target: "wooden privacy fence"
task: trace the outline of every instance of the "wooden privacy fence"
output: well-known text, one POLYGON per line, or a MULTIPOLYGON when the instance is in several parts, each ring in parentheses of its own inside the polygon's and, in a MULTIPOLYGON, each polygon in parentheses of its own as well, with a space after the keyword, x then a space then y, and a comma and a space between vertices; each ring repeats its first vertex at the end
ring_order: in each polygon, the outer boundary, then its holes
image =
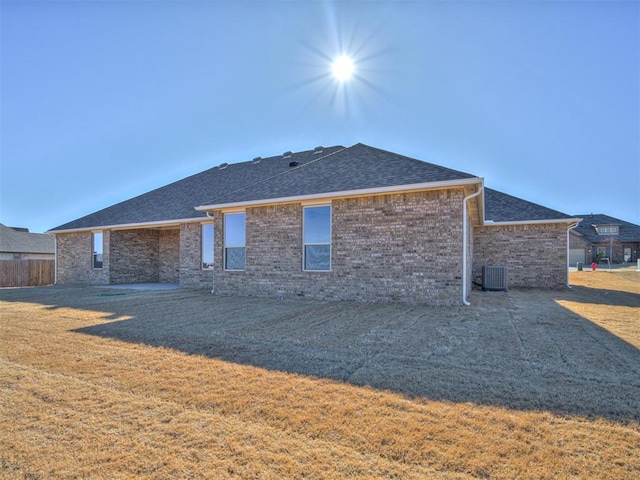
POLYGON ((49 285, 54 283, 54 260, 38 259, 32 259, 30 260, 0 260, 0 287, 12 287, 35 286, 49 285))

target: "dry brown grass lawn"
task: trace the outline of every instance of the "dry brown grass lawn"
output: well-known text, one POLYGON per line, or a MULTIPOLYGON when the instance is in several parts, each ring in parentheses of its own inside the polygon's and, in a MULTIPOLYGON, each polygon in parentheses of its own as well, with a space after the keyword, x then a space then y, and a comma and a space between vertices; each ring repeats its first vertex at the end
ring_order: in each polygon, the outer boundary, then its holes
MULTIPOLYGON (((280 478, 599 478, 634 479, 640 477, 640 425, 634 420, 616 421, 596 416, 591 417, 467 402, 437 401, 326 379, 273 370, 207 356, 188 354, 189 348, 166 348, 150 342, 127 341, 100 334, 101 327, 125 322, 149 307, 159 293, 98 296, 96 290, 53 288, 0 291, 0 478, 280 478), (90 327, 95 334, 80 333, 90 327)), ((640 293, 640 273, 578 272, 571 279, 579 292, 561 296, 556 302, 637 347, 640 343, 637 297, 640 293)), ((241 322, 246 311, 230 302, 227 314, 241 322)), ((178 316, 172 319, 178 331, 196 320, 178 316)), ((153 318, 143 325, 151 339, 154 335, 153 318)), ((186 291, 183 296, 210 301, 199 293, 186 291)))
POLYGON ((640 349, 640 300, 636 297, 624 294, 640 295, 640 272, 636 272, 636 266, 618 270, 604 270, 572 272, 570 276, 570 281, 575 288, 589 291, 591 301, 576 302, 569 299, 558 301, 561 305, 582 317, 587 319, 629 343, 640 349))

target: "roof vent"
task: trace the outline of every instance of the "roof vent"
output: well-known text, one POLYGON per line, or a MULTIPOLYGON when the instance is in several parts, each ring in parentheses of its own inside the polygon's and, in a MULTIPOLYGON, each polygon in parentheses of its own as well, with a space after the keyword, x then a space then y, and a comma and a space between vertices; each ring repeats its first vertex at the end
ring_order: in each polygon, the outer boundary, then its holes
POLYGON ((283 158, 290 158, 292 156, 293 152, 291 151, 287 151, 283 153, 283 158))
POLYGON ((299 165, 299 162, 297 161, 291 161, 289 164, 290 167, 295 167, 299 165))
POLYGON ((223 163, 219 165, 219 169, 222 170, 227 168, 229 164, 227 163, 223 163))
POLYGON ((323 146, 318 146, 314 148, 313 152, 314 154, 318 154, 323 152, 324 148, 323 146))
POLYGON ((258 156, 259 157, 255 157, 252 161, 252 164, 256 164, 261 162, 260 161, 262 160, 262 157, 258 156))

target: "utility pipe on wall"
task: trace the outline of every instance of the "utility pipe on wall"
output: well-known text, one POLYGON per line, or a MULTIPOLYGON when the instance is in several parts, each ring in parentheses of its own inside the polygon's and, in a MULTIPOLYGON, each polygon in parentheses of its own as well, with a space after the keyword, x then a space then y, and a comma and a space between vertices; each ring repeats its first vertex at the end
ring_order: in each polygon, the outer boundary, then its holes
POLYGON ((462 301, 465 306, 470 306, 470 303, 466 300, 467 276, 467 229, 468 231, 467 222, 467 201, 479 195, 483 192, 483 184, 478 191, 465 197, 463 201, 463 260, 462 283, 462 301))

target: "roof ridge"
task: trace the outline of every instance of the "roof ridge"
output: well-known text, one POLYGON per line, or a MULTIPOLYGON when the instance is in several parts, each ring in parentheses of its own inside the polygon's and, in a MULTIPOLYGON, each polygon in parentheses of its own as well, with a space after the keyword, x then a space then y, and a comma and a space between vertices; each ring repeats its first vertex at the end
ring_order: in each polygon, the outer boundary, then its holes
MULTIPOLYGON (((353 147, 343 147, 340 149, 322 156, 300 165, 288 169, 266 178, 257 181, 251 184, 243 186, 242 187, 232 191, 226 192, 222 195, 217 197, 206 203, 211 204, 233 194, 272 180, 278 177, 312 164, 353 147)), ((312 151, 314 150, 307 150, 297 153, 303 153, 312 151)), ((276 158, 276 156, 267 158, 276 158)), ((193 207, 198 209, 199 206, 193 207)))
POLYGON ((582 214, 576 215, 583 218, 586 220, 593 220, 593 221, 605 219, 611 223, 611 221, 616 222, 621 222, 621 224, 626 224, 630 225, 639 226, 632 222, 616 217, 606 214, 602 214, 591 213, 587 214, 582 214))
POLYGON ((481 178, 474 174, 457 170, 434 163, 405 155, 380 148, 378 147, 374 147, 360 142, 352 146, 363 146, 370 149, 387 154, 391 154, 414 162, 418 162, 429 165, 442 171, 451 172, 458 174, 470 175, 472 177, 481 178))

